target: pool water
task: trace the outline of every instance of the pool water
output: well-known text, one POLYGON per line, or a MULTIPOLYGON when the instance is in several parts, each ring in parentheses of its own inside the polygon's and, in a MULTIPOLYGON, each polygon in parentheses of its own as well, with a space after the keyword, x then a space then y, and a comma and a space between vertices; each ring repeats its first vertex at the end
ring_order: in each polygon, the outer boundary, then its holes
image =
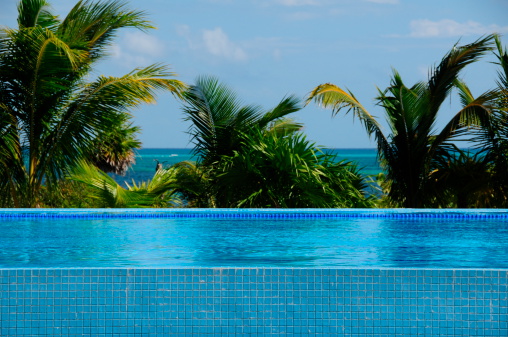
POLYGON ((357 268, 374 267, 417 268, 508 268, 508 220, 501 218, 460 218, 438 217, 410 219, 402 217, 346 217, 339 218, 270 218, 266 219, 244 218, 231 218, 221 219, 204 217, 115 218, 0 218, 0 268, 79 267, 222 267, 350 267, 357 268))

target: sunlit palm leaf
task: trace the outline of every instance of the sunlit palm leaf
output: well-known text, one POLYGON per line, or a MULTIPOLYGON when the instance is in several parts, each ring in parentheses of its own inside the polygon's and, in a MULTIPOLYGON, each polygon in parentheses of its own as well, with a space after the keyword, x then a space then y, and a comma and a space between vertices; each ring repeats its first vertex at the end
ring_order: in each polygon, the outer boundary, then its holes
POLYGON ((57 18, 50 11, 50 6, 48 2, 44 0, 30 0, 28 1, 20 1, 18 5, 18 24, 21 28, 25 28, 39 26, 44 28, 48 28, 53 26, 57 24, 58 22, 57 18))
POLYGON ((104 207, 116 208, 143 207, 150 207, 154 202, 154 196, 144 191, 133 191, 122 188, 115 180, 105 173, 100 171, 95 167, 85 162, 81 162, 73 168, 69 179, 85 184, 90 187, 90 191, 94 194, 88 196, 97 200, 104 205, 104 207))

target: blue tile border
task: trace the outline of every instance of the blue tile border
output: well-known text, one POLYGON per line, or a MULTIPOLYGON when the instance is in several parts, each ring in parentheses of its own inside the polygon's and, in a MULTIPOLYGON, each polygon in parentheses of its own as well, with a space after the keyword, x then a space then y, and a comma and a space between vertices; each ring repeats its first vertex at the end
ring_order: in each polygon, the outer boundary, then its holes
POLYGON ((354 269, 218 268, 156 269, 124 268, 48 269, 0 269, 0 336, 65 336, 82 335, 105 336, 210 336, 238 335, 343 336, 508 336, 508 270, 462 269, 354 269))
POLYGON ((186 209, 172 208, 170 209, 0 209, 0 219, 5 218, 235 218, 262 219, 267 218, 290 219, 313 218, 396 218, 419 219, 427 218, 446 219, 508 219, 508 209, 502 209, 186 209))

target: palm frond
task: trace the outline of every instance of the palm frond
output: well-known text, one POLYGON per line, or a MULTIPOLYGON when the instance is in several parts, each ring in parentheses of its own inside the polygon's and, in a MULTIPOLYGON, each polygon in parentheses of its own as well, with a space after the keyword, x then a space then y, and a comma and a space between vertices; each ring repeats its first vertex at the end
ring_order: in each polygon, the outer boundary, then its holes
POLYGON ((234 151, 239 149, 242 134, 254 127, 266 128, 268 124, 300 109, 298 99, 293 96, 285 97, 273 110, 266 112, 258 105, 243 105, 232 90, 214 77, 198 77, 195 85, 191 86, 183 95, 185 120, 192 122, 189 131, 194 143, 194 153, 199 157, 203 164, 208 165, 219 161, 222 155, 232 155, 234 151))
POLYGON ((274 108, 263 115, 257 124, 259 127, 263 128, 267 126, 268 124, 285 117, 289 114, 299 111, 302 108, 300 99, 295 96, 289 96, 283 98, 279 104, 274 108))
POLYGON ((123 188, 111 177, 87 162, 81 161, 78 165, 73 168, 69 177, 70 180, 82 183, 88 186, 93 193, 90 197, 99 201, 106 207, 114 208, 135 207, 147 207, 152 205, 154 201, 154 196, 144 191, 131 191, 123 188))
POLYGON ((20 28, 26 28, 40 26, 38 27, 49 28, 55 26, 59 22, 56 16, 53 15, 50 11, 50 6, 48 2, 44 0, 21 0, 18 4, 18 24, 20 28))
POLYGON ((288 118, 282 118, 276 120, 271 123, 266 127, 265 134, 274 133, 276 133, 280 135, 284 135, 297 132, 302 130, 303 126, 303 124, 296 122, 292 119, 288 118))
POLYGON ((49 177, 57 178, 63 174, 66 167, 74 165, 75 161, 97 150, 94 146, 94 140, 102 130, 111 130, 122 124, 124 119, 123 115, 133 108, 142 103, 149 103, 154 102, 157 92, 161 90, 167 90, 178 93, 183 84, 179 81, 165 78, 165 66, 151 66, 131 73, 119 78, 101 76, 98 80, 87 85, 71 100, 54 122, 51 132, 47 136, 43 145, 44 155, 41 159, 41 174, 50 173, 49 177), (64 161, 67 165, 59 165, 60 160, 64 161))
POLYGON ((508 91, 508 50, 505 48, 503 48, 500 37, 497 34, 495 37, 496 48, 497 48, 495 55, 499 61, 498 64, 501 68, 498 72, 498 86, 508 91))
POLYGON ((70 45, 74 47, 82 47, 87 48, 90 52, 90 60, 96 60, 105 55, 105 51, 115 36, 118 29, 130 27, 145 30, 153 28, 152 24, 146 19, 146 13, 129 9, 126 2, 118 0, 106 1, 99 1, 95 2, 84 0, 77 3, 58 27, 58 34, 70 45))
POLYGON ((467 130, 467 127, 488 128, 492 122, 492 115, 495 108, 495 105, 499 97, 499 92, 496 90, 489 91, 481 95, 475 99, 470 95, 470 91, 463 83, 460 88, 462 93, 461 95, 463 103, 468 103, 456 114, 452 118, 435 138, 433 142, 433 149, 439 146, 447 140, 455 136, 462 135, 463 131, 467 130))
POLYGON ((435 115, 442 103, 449 94, 461 70, 468 65, 476 61, 488 52, 492 50, 494 35, 489 35, 479 39, 471 44, 460 46, 455 45, 445 56, 437 66, 431 70, 428 85, 431 100, 430 103, 430 109, 435 115))
POLYGON ((382 134, 380 126, 377 121, 360 103, 351 92, 347 92, 344 90, 333 84, 328 83, 320 85, 313 89, 306 100, 306 104, 313 101, 324 108, 331 108, 334 115, 338 113, 341 109, 346 108, 347 112, 352 111, 357 118, 363 123, 369 135, 376 134, 376 136, 382 134))

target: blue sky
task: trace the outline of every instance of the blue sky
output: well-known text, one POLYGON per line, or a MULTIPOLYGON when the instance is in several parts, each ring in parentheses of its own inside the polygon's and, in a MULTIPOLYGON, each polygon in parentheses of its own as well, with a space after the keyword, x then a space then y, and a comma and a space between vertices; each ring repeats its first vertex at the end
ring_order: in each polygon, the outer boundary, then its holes
MULTIPOLYGON (((508 1, 503 0, 281 0, 131 0, 129 5, 133 8, 146 11, 158 29, 145 34, 134 30, 125 30, 119 35, 108 59, 101 63, 95 74, 121 75, 135 68, 158 62, 168 63, 181 81, 191 84, 199 75, 213 75, 234 89, 245 104, 255 103, 267 108, 274 107, 285 95, 294 94, 303 99, 317 85, 328 82, 350 89, 369 111, 383 122, 383 111, 375 105, 376 87, 383 89, 389 84, 392 68, 399 70, 407 86, 427 78, 428 69, 437 63, 458 40, 462 44, 469 43, 486 34, 494 32, 504 34, 503 44, 508 45, 508 1)), ((135 123, 142 128, 141 139, 144 147, 192 147, 187 131, 190 124, 183 121, 180 102, 168 94, 162 94, 155 105, 145 105, 133 112, 135 123)), ((341 148, 364 148, 375 147, 375 143, 369 139, 360 123, 349 116, 331 117, 331 112, 311 104, 292 116, 305 125, 304 131, 310 139, 323 146, 341 148)), ((465 70, 463 77, 476 95, 495 86, 496 68, 493 57, 486 57, 465 70)), ((0 0, 0 25, 15 27, 16 0, 0 0)), ((443 107, 438 127, 443 126, 457 108, 454 98, 443 107)), ((68 0, 50 1, 56 13, 64 16, 75 2, 68 0)))

